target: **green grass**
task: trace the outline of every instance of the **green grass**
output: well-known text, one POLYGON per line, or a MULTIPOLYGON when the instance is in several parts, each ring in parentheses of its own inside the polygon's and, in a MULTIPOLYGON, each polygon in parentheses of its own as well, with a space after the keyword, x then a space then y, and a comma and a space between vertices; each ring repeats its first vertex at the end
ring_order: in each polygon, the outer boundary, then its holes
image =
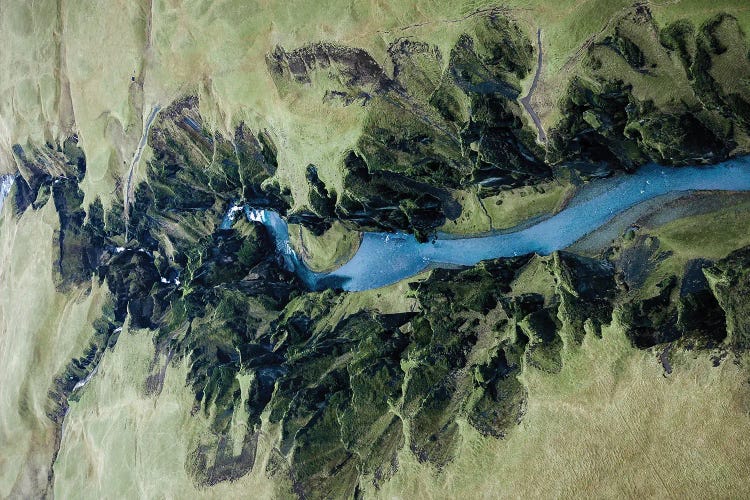
POLYGON ((658 34, 652 29, 624 20, 618 23, 622 36, 626 37, 643 49, 647 64, 653 64, 657 66, 647 74, 641 73, 629 66, 625 59, 614 55, 612 49, 605 47, 596 47, 592 52, 592 56, 601 60, 603 64, 602 68, 596 71, 596 75, 611 80, 621 79, 631 83, 633 95, 640 101, 652 100, 657 107, 663 108, 683 102, 690 106, 695 106, 699 104, 690 86, 680 59, 677 54, 670 55, 658 42, 658 34))
POLYGON ((0 371, 0 459, 0 496, 43 496, 47 483, 47 474, 55 450, 54 425, 47 417, 48 393, 53 387, 53 381, 71 359, 81 356, 93 334, 92 321, 99 316, 103 302, 108 294, 106 288, 95 285, 89 294, 77 289, 65 294, 56 292, 52 276, 53 262, 53 232, 59 225, 52 202, 38 212, 26 212, 18 221, 10 218, 10 210, 6 210, 0 227, 0 371))
POLYGON ((747 370, 728 361, 715 369, 707 356, 685 356, 675 362, 675 371, 667 378, 654 354, 633 349, 621 331, 613 327, 605 329, 603 338, 587 337, 581 349, 566 355, 563 371, 555 376, 527 369, 523 380, 529 391, 526 413, 521 424, 502 440, 482 437, 467 425, 462 426, 463 439, 458 458, 439 473, 404 452, 399 457, 400 471, 380 491, 368 490, 366 495, 381 498, 450 498, 601 497, 690 497, 698 491, 707 496, 746 495, 750 492, 746 477, 750 471, 747 433, 750 429, 750 419, 747 414, 750 398, 746 384, 747 370))
MULTIPOLYGON (((167 369, 163 390, 158 396, 144 396, 143 387, 154 354, 151 333, 145 331, 123 332, 114 350, 105 354, 98 373, 84 389, 78 402, 72 403, 66 422, 59 455, 55 465, 55 495, 64 498, 153 498, 158 497, 215 498, 233 496, 240 491, 252 491, 257 498, 271 498, 275 485, 265 479, 263 465, 236 482, 224 482, 210 489, 197 488, 186 471, 185 463, 193 445, 209 430, 209 423, 202 413, 190 416, 194 395, 185 383, 188 367, 186 363, 173 364, 167 369)), ((262 465, 269 449, 263 438, 259 444, 259 461, 262 465)))
POLYGON ((727 256, 732 251, 750 244, 750 202, 746 201, 715 212, 678 219, 657 229, 653 232, 659 239, 664 249, 673 251, 684 259, 691 259, 700 257, 717 260, 727 256))
POLYGON ((316 236, 304 227, 296 224, 289 224, 290 242, 297 253, 313 271, 326 272, 337 268, 344 264, 353 257, 359 247, 360 239, 359 232, 348 229, 337 221, 331 228, 320 236, 316 236))
POLYGON ((677 219, 657 228, 646 230, 659 239, 659 252, 671 252, 670 256, 659 263, 655 271, 650 274, 640 293, 644 298, 657 294, 657 284, 665 278, 671 275, 681 276, 688 261, 697 258, 716 260, 722 259, 735 250, 750 245, 750 202, 746 201, 711 212, 677 219))
POLYGON ((746 34, 750 33, 750 6, 743 0, 717 0, 710 2, 699 0, 678 0, 674 2, 659 2, 651 5, 652 10, 659 25, 664 26, 678 20, 687 19, 697 25, 701 24, 718 12, 727 12, 738 18, 740 25, 746 34))
POLYGON ((475 234, 511 228, 534 218, 553 214, 560 210, 574 189, 571 185, 554 181, 533 187, 523 187, 505 191, 499 194, 481 200, 473 193, 469 191, 458 192, 456 198, 463 207, 463 213, 454 221, 448 221, 438 230, 453 234, 475 234))

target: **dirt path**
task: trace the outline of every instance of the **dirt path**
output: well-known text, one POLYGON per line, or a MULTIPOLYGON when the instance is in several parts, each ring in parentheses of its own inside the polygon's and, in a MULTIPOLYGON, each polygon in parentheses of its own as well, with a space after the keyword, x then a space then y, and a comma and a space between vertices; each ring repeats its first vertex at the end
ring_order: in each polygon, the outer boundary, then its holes
POLYGON ((538 133, 538 137, 541 142, 546 143, 547 137, 538 115, 537 114, 531 105, 530 100, 537 86, 541 72, 543 59, 543 54, 541 40, 541 29, 537 29, 537 43, 538 49, 537 68, 529 91, 526 96, 520 99, 521 104, 524 107, 536 126, 538 133))
POLYGON ((127 225, 129 211, 129 207, 132 197, 132 179, 135 168, 139 162, 146 144, 147 144, 148 133, 155 118, 160 109, 160 106, 156 105, 151 111, 146 121, 138 147, 134 155, 130 165, 126 187, 125 193, 124 210, 124 217, 127 225))

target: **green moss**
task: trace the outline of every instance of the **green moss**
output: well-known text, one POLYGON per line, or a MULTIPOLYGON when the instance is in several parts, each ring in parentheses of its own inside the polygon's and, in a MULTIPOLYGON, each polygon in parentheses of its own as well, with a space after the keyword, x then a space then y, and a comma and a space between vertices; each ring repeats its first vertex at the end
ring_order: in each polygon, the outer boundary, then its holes
POLYGON ((749 282, 746 263, 750 252, 749 246, 734 252, 705 271, 711 288, 726 316, 726 326, 728 342, 735 349, 745 349, 750 343, 750 326, 747 321, 747 305, 744 299, 749 282))

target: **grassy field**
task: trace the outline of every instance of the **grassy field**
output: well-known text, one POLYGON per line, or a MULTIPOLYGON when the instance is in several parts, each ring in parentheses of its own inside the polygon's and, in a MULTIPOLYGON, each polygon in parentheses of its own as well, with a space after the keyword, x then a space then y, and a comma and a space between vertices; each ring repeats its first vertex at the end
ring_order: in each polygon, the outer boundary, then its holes
POLYGON ((664 249, 671 250, 685 259, 699 258, 718 259, 725 257, 734 250, 750 244, 750 202, 745 202, 724 208, 718 211, 675 220, 657 229, 654 233, 659 239, 664 249))
MULTIPOLYGON (((215 498, 233 496, 232 492, 251 491, 259 498, 271 498, 274 485, 264 479, 262 468, 234 483, 225 482, 209 490, 197 488, 186 472, 185 465, 191 445, 209 428, 207 420, 200 415, 190 416, 194 395, 184 384, 188 366, 184 363, 167 368, 163 390, 157 396, 145 396, 143 388, 154 354, 150 331, 123 332, 114 350, 105 355, 97 374, 84 389, 79 401, 71 404, 71 409, 66 419, 59 456, 55 464, 55 496, 62 498, 215 498)), ((259 450, 262 458, 264 443, 261 439, 259 450)))
POLYGON ((51 202, 38 213, 28 212, 18 220, 10 219, 11 205, 6 203, 0 224, 0 344, 0 450, 0 496, 39 496, 45 493, 48 472, 56 446, 54 425, 46 416, 49 392, 53 380, 72 358, 80 356, 92 335, 91 323, 99 314, 107 290, 96 285, 90 293, 75 290, 67 294, 56 293, 52 275, 53 263, 52 238, 59 221, 51 202))
POLYGON ((305 262, 313 271, 324 272, 332 270, 339 267, 348 261, 356 252, 359 247, 360 239, 359 232, 347 229, 340 223, 336 221, 331 228, 320 236, 315 235, 301 225, 293 224, 289 225, 290 242, 298 255, 302 256, 305 262))
POLYGON ((508 229, 533 219, 553 214, 562 209, 567 199, 573 193, 574 189, 572 185, 554 181, 531 187, 523 187, 509 190, 493 196, 481 199, 476 194, 466 191, 461 192, 456 198, 465 210, 455 221, 448 221, 438 230, 452 234, 475 234, 498 230, 508 229))
POLYGON ((656 292, 656 284, 662 279, 670 274, 681 275, 685 266, 689 260, 699 258, 717 260, 725 257, 733 251, 750 244, 750 202, 746 201, 717 211, 678 219, 648 232, 658 238, 660 251, 672 252, 670 257, 661 262, 655 272, 648 276, 644 293, 656 292))
POLYGON ((655 2, 650 5, 654 12, 658 23, 663 26, 681 19, 687 19, 699 25, 718 11, 725 11, 733 14, 739 20, 743 30, 747 33, 750 31, 750 6, 741 0, 719 0, 708 3, 701 0, 678 0, 675 2, 655 2))

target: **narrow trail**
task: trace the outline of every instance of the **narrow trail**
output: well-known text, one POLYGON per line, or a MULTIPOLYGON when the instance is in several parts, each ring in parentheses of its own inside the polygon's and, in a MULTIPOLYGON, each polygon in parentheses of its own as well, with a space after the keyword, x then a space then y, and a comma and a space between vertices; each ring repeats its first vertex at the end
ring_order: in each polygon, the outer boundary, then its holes
POLYGON ((138 147, 134 155, 130 165, 125 192, 124 211, 124 217, 126 224, 126 241, 127 239, 127 223, 129 216, 129 207, 132 196, 132 179, 135 168, 139 162, 145 147, 147 143, 148 133, 153 122, 160 109, 160 105, 156 105, 152 109, 146 121, 138 147))
POLYGON ((541 30, 540 27, 537 31, 537 43, 538 49, 537 68, 530 89, 526 96, 519 100, 533 121, 537 129, 539 141, 546 144, 547 137, 539 117, 531 105, 530 100, 538 84, 538 82, 541 72, 543 60, 543 54, 541 40, 541 30))
POLYGON ((465 21, 477 16, 485 15, 490 16, 509 15, 512 11, 530 10, 532 9, 515 8, 500 6, 501 7, 479 8, 474 10, 460 17, 449 19, 439 19, 397 27, 386 30, 377 30, 373 32, 367 32, 357 35, 358 39, 373 33, 382 34, 392 34, 437 24, 453 24, 465 21))

